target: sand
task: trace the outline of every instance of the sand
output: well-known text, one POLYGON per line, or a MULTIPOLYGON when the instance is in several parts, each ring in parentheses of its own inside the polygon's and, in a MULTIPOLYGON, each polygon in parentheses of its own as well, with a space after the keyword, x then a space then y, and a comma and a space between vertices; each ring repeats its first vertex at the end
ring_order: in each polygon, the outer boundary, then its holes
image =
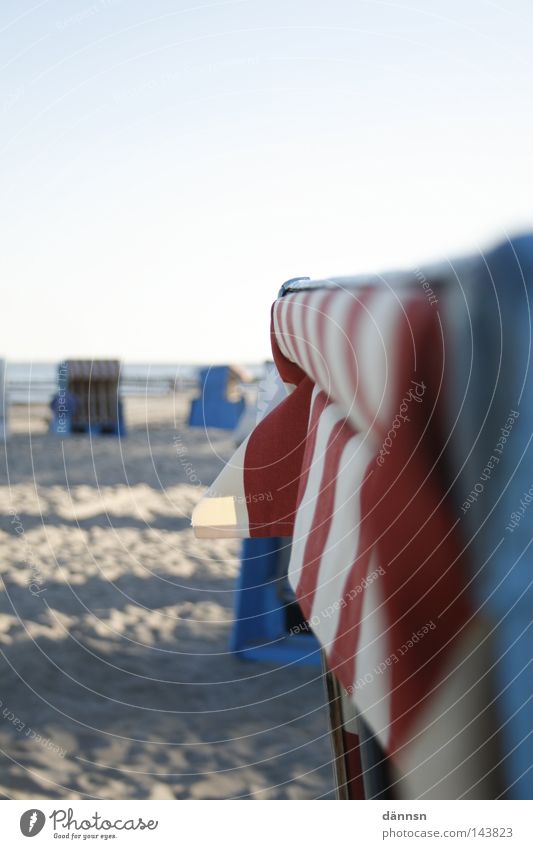
POLYGON ((184 423, 189 400, 184 394, 162 398, 130 398, 125 406, 129 432, 126 439, 79 436, 63 439, 47 434, 47 409, 33 405, 11 408, 11 434, 2 463, 0 483, 0 652, 0 797, 11 799, 126 799, 331 798, 333 782, 324 695, 319 669, 303 667, 278 667, 241 661, 226 651, 232 620, 233 590, 239 566, 239 544, 230 540, 195 540, 190 527, 190 511, 234 449, 230 434, 188 429, 184 423))

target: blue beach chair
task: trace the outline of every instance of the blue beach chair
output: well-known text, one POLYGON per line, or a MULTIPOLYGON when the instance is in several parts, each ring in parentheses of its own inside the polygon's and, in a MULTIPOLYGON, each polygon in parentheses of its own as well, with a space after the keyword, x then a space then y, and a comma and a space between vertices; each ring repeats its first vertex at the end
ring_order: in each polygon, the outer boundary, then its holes
POLYGON ((231 430, 235 428, 245 408, 245 402, 236 385, 238 381, 242 381, 244 377, 235 369, 229 366, 215 366, 200 371, 200 378, 201 396, 192 401, 188 423, 190 427, 217 428, 231 430))
POLYGON ((320 665, 321 660, 319 644, 307 625, 287 581, 287 570, 290 553, 290 538, 249 538, 243 541, 240 573, 236 589, 235 608, 235 619, 230 642, 230 650, 242 658, 254 661, 279 664, 320 665))

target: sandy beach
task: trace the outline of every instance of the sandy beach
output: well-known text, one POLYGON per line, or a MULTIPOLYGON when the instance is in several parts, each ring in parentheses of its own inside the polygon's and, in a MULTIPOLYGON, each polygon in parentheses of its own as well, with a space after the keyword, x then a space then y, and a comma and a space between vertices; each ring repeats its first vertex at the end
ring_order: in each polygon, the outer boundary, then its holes
POLYGON ((0 795, 6 799, 193 799, 266 798, 303 799, 332 797, 333 778, 322 682, 316 668, 281 668, 242 662, 226 651, 231 626, 234 585, 239 566, 239 544, 226 540, 195 540, 190 527, 191 509, 234 449, 230 434, 189 429, 184 425, 189 399, 183 395, 127 399, 125 412, 129 430, 127 438, 77 436, 63 439, 47 434, 47 408, 21 405, 11 408, 11 435, 2 458, 0 494, 1 591, 0 598, 0 795))

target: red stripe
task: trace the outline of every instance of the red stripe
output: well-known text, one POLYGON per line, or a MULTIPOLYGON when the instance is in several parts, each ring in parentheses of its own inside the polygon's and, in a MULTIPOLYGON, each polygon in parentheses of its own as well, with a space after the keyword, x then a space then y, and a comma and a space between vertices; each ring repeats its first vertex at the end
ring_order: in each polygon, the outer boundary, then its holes
POLYGON ((309 378, 304 378, 292 393, 271 411, 254 429, 247 444, 244 462, 244 486, 249 520, 250 536, 292 536, 296 511, 300 477, 307 440, 309 414, 313 385, 309 378))
MULTIPOLYGON (((367 287, 354 295, 350 294, 353 299, 347 308, 347 312, 338 324, 333 322, 329 310, 332 301, 340 296, 346 297, 346 292, 333 290, 327 292, 320 305, 316 328, 316 344, 310 333, 307 323, 302 319, 305 340, 311 351, 317 348, 312 361, 313 365, 320 355, 326 366, 327 339, 338 350, 346 369, 336 367, 335 371, 328 370, 329 384, 324 385, 322 372, 315 366, 311 369, 306 369, 325 391, 338 402, 344 403, 344 393, 340 393, 339 378, 347 379, 350 393, 353 399, 352 404, 356 404, 366 422, 370 425, 375 420, 375 415, 364 394, 363 385, 359 378, 359 372, 357 360, 358 336, 358 327, 362 321, 370 321, 369 312, 369 304, 375 291, 374 287, 367 287)), ((294 301, 291 309, 302 309, 306 314, 309 301, 294 301)), ((304 365, 299 350, 297 360, 302 369, 304 365)), ((352 409, 347 409, 348 417, 352 409)))
POLYGON ((343 736, 345 759, 348 781, 348 795, 350 800, 365 800, 365 795, 359 741, 358 735, 343 730, 343 736))
POLYGON ((309 420, 306 443, 301 471, 299 478, 299 483, 297 499, 297 509, 300 509, 305 492, 310 471, 313 460, 316 442, 318 425, 321 416, 326 407, 331 403, 324 392, 319 392, 315 397, 310 413, 309 420))
POLYGON ((315 310, 313 304, 316 299, 316 293, 307 293, 302 302, 303 307, 302 316, 302 333, 305 340, 308 365, 305 370, 315 383, 318 383, 315 364, 316 348, 316 344, 310 326, 310 321, 311 315, 315 310))
MULTIPOLYGON (((328 317, 328 309, 331 302, 337 294, 335 290, 328 292, 321 306, 317 323, 317 348, 322 356, 329 380, 328 385, 322 387, 331 397, 333 384, 331 378, 331 364, 328 365, 326 353, 326 346, 325 342, 328 317)), ((320 378, 319 373, 315 377, 320 378)))
POLYGON ((301 340, 297 337, 294 324, 294 313, 298 306, 297 302, 290 296, 285 296, 284 301, 284 311, 286 332, 284 336, 284 340, 292 355, 292 358, 304 371, 299 347, 301 340))
POLYGON ((375 416, 364 394, 364 384, 359 377, 359 369, 357 361, 358 341, 358 328, 362 321, 370 321, 368 304, 375 290, 369 287, 357 294, 355 302, 349 310, 346 319, 343 339, 344 351, 343 361, 348 372, 348 380, 353 399, 352 404, 357 406, 363 418, 369 427, 373 423, 375 416))
POLYGON ((313 459, 317 435, 318 425, 323 412, 332 403, 324 392, 318 392, 315 396, 309 417, 308 432, 303 463, 301 471, 297 505, 299 510, 300 505, 301 505, 313 459))
MULTIPOLYGON (((433 418, 443 371, 443 353, 435 344, 440 334, 436 313, 429 309, 425 298, 417 297, 399 315, 393 331, 396 338, 386 341, 395 348, 392 394, 397 413, 412 380, 425 382, 426 390, 421 402, 409 402, 409 421, 403 421, 382 466, 370 465, 361 490, 361 520, 356 558, 346 579, 343 598, 358 587, 367 573, 373 548, 386 573, 379 578, 390 653, 400 657, 391 667, 391 753, 406 741, 425 697, 440 679, 449 650, 445 645, 456 640, 471 612, 464 592, 467 570, 458 558, 459 546, 448 505, 443 502, 439 465, 433 468, 443 437, 433 418), (401 655, 400 651, 416 632, 431 622, 436 625, 401 655)), ((298 591, 303 600, 304 613, 309 616, 332 517, 336 480, 339 470, 340 437, 351 428, 336 426, 330 438, 311 532, 306 543, 298 591)), ((328 662, 346 688, 355 678, 355 656, 360 634, 364 589, 340 608, 337 631, 328 662)), ((354 399, 370 425, 373 414, 362 390, 352 345, 358 352, 360 321, 372 321, 364 306, 371 290, 360 293, 357 304, 346 311, 343 367, 339 371, 353 388, 354 399)), ((319 417, 328 402, 325 393, 320 393, 312 409, 296 503, 300 506, 316 448, 316 433, 319 417)), ((327 334, 335 332, 327 324, 333 297, 347 297, 336 289, 322 298, 316 325, 317 351, 325 355, 327 334)), ((293 294, 291 306, 285 305, 279 313, 292 320, 291 309, 304 308, 302 323, 306 340, 312 345, 308 308, 293 294)), ((318 353, 310 359, 314 378, 322 381, 321 371, 316 368, 318 353)))
MULTIPOLYGON (((345 421, 341 420, 334 425, 325 450, 324 465, 318 495, 315 495, 315 506, 311 529, 305 545, 302 570, 296 593, 301 607, 307 617, 311 614, 322 556, 325 548, 333 518, 336 488, 341 457, 347 443, 353 436, 353 430, 346 425, 345 421)), ((314 462, 320 462, 320 458, 314 458, 314 462)))
POLYGON ((362 580, 368 576, 370 560, 375 544, 372 525, 369 519, 370 493, 370 482, 372 478, 373 459, 368 466, 360 490, 360 518, 357 552, 354 562, 350 569, 345 582, 341 598, 345 600, 345 605, 341 606, 335 638, 328 656, 328 665, 346 689, 352 686, 355 676, 355 659, 360 637, 361 617, 365 590, 362 587, 362 580))
POLYGON ((286 357, 279 346, 276 336, 274 315, 281 328, 281 318, 283 314, 281 307, 283 301, 278 301, 273 304, 271 323, 271 343, 273 358, 277 369, 283 381, 288 384, 297 385, 301 382, 306 375, 301 368, 286 357))
POLYGON ((382 467, 377 467, 370 482, 373 504, 372 517, 378 541, 379 560, 386 572, 380 579, 384 592, 391 650, 400 657, 391 667, 391 734, 389 748, 392 753, 405 741, 423 699, 442 674, 443 662, 450 649, 439 650, 459 634, 471 611, 462 591, 467 577, 466 565, 458 560, 459 542, 453 528, 453 519, 443 500, 439 477, 431 467, 436 455, 436 445, 431 430, 431 417, 437 388, 441 380, 442 363, 434 344, 438 328, 434 313, 429 313, 424 300, 418 300, 409 307, 408 322, 402 317, 398 340, 398 405, 411 380, 423 381, 427 389, 420 403, 412 402, 409 406, 409 420, 398 430, 392 449, 382 467), (436 626, 400 655, 415 633, 431 622, 436 626), (416 332, 417 348, 413 352, 412 329, 416 332), (446 616, 439 615, 449 605, 446 616))

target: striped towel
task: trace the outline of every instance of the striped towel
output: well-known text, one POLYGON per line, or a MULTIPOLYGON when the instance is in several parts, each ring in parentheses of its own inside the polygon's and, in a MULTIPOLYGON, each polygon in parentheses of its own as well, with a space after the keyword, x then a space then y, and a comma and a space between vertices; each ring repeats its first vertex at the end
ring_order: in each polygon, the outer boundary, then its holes
POLYGON ((445 495, 443 390, 445 342, 439 314, 419 284, 391 286, 380 281, 371 285, 320 287, 286 294, 273 304, 271 327, 272 347, 276 365, 289 394, 260 422, 212 486, 192 517, 197 536, 293 536, 289 577, 303 611, 326 652, 329 666, 398 769, 398 795, 448 798, 488 793, 483 779, 488 767, 473 752, 483 750, 487 727, 476 718, 487 693, 472 690, 487 659, 479 657, 480 624, 474 617, 466 590, 468 575, 462 558, 460 537, 445 495), (470 761, 458 780, 457 765, 470 761))

